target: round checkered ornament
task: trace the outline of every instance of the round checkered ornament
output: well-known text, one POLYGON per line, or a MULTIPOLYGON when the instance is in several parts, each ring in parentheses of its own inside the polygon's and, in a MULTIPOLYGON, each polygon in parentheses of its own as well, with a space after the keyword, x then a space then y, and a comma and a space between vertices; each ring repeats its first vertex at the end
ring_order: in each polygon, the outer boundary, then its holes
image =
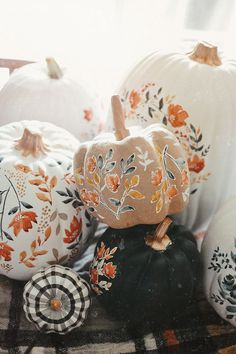
POLYGON ((61 334, 65 334, 75 328, 81 326, 86 318, 90 303, 90 295, 89 297, 90 288, 86 281, 69 268, 58 265, 53 265, 36 273, 29 282, 25 285, 23 297, 24 297, 24 309, 27 319, 35 324, 38 328, 46 333, 55 332, 61 334))

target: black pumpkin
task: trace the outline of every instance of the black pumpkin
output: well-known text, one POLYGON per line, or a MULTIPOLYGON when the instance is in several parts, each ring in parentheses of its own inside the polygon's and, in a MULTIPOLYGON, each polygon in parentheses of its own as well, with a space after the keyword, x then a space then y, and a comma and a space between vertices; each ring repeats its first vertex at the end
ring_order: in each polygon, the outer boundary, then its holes
POLYGON ((146 331, 154 326, 168 324, 177 318, 183 316, 192 300, 197 285, 200 268, 200 258, 193 235, 182 226, 175 224, 167 217, 158 227, 154 225, 140 225, 124 229, 116 229, 108 228, 101 237, 96 247, 93 261, 90 268, 90 279, 93 290, 98 294, 98 298, 110 314, 116 318, 125 321, 128 326, 146 331), (168 236, 165 234, 168 228, 168 236))

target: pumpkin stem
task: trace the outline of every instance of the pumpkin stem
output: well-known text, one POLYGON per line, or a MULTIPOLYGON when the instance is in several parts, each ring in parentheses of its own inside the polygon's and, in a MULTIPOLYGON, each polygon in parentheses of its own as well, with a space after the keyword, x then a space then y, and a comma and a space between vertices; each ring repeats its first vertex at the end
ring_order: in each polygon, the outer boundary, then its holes
POLYGON ((46 58, 46 59, 48 70, 48 76, 52 79, 58 79, 62 78, 63 74, 62 70, 61 69, 55 59, 51 57, 50 57, 46 58))
POLYGON ((57 298, 53 298, 50 302, 50 306, 52 310, 57 311, 61 310, 62 306, 61 300, 57 298))
POLYGON ((113 95, 111 99, 114 126, 115 130, 115 134, 116 138, 118 141, 122 140, 126 137, 130 135, 130 134, 129 130, 125 128, 125 120, 121 102, 119 95, 113 95))
POLYGON ((49 151, 48 146, 44 143, 41 135, 37 133, 33 133, 27 128, 25 128, 22 137, 18 140, 16 140, 15 149, 21 151, 22 155, 26 157, 30 155, 31 155, 35 158, 38 158, 41 154, 45 154, 49 151))
POLYGON ((147 235, 146 238, 146 244, 154 249, 154 250, 159 251, 164 251, 172 243, 170 239, 166 233, 172 221, 169 217, 166 217, 157 227, 153 235, 147 235))
POLYGON ((193 60, 195 61, 213 66, 218 66, 222 65, 221 59, 219 57, 217 49, 217 46, 214 46, 214 45, 204 41, 200 41, 195 47, 191 53, 189 53, 189 57, 193 60))

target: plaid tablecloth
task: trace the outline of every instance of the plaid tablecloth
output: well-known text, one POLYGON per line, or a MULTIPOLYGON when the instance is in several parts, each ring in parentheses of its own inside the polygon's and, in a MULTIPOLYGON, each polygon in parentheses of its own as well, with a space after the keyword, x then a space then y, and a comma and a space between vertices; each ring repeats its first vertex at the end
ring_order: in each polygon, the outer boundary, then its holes
MULTIPOLYGON (((26 320, 22 307, 22 301, 23 283, 9 280, 4 277, 0 277, 0 354, 23 354, 33 345, 30 354, 96 354, 135 353, 206 354, 236 354, 236 329, 219 317, 205 300, 200 290, 188 316, 183 320, 170 328, 158 329, 144 336, 135 336, 127 330, 123 324, 112 320, 99 305, 94 297, 88 318, 83 326, 64 336, 53 334, 48 335, 38 332, 35 327, 26 320)), ((83 256, 83 261, 78 262, 75 266, 86 278, 88 266, 92 256, 96 240, 83 256)))

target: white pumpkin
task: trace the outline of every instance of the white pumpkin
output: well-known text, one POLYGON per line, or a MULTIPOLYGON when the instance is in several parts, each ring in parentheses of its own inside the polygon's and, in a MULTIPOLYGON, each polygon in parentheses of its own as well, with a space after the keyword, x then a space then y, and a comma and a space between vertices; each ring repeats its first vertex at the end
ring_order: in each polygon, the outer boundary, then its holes
POLYGON ((235 216, 236 210, 236 197, 233 197, 222 206, 213 218, 202 244, 202 248, 201 252, 203 263, 203 281, 205 294, 209 302, 220 316, 236 327, 236 220, 235 216))
MULTIPOLYGON (((19 68, 12 73, 8 81, 0 92, 0 123, 5 124, 16 121, 27 120, 36 120, 50 122, 68 130, 82 141, 90 139, 97 135, 103 127, 103 111, 101 102, 96 94, 90 88, 80 84, 59 67, 53 58, 46 58, 47 64, 34 63, 26 65, 22 62, 23 67, 19 68)), ((4 60, 2 64, 12 69, 13 65, 19 66, 18 62, 4 60)))
POLYGON ((75 186, 75 182, 72 173, 72 157, 79 143, 70 133, 49 123, 43 123, 35 121, 21 121, 0 127, 0 273, 14 279, 27 280, 40 268, 49 264, 66 262, 70 256, 82 252, 91 230, 91 223, 88 215, 80 210, 81 202, 75 186))
MULTIPOLYGON (((236 166, 234 154, 236 150, 236 126, 235 122, 236 102, 236 61, 224 59, 220 60, 217 52, 217 48, 205 43, 199 43, 191 54, 156 52, 146 57, 129 73, 120 90, 126 115, 126 126, 137 125, 147 126, 160 121, 178 137, 186 151, 189 168, 191 175, 191 192, 189 206, 178 218, 178 222, 183 223, 195 233, 206 230, 210 220, 224 200, 236 193, 236 166)), ((112 126, 111 117, 108 125, 112 126)))

